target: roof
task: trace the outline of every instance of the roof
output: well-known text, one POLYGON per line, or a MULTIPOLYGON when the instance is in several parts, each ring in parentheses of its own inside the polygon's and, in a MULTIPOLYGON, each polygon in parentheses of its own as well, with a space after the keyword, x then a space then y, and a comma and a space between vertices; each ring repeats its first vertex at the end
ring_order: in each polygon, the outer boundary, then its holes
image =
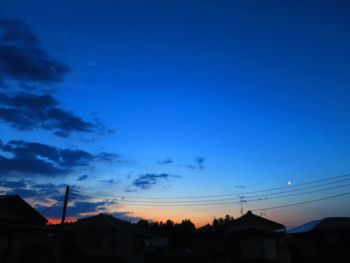
POLYGON ((322 220, 315 220, 302 225, 292 229, 287 232, 291 234, 298 233, 303 233, 308 232, 315 228, 321 221, 322 220))
POLYGON ((100 213, 98 215, 77 220, 77 222, 72 225, 71 224, 71 228, 76 229, 98 231, 108 231, 112 230, 130 234, 134 236, 147 237, 151 235, 144 230, 140 228, 135 225, 123 220, 116 218, 111 215, 100 213))
POLYGON ((299 234, 317 230, 333 230, 337 229, 341 230, 342 229, 346 229, 350 230, 350 218, 346 217, 330 217, 319 220, 311 221, 298 227, 292 229, 287 232, 290 234, 299 234))
POLYGON ((249 230, 254 230, 264 232, 274 232, 285 229, 285 226, 281 224, 262 217, 254 214, 250 211, 247 212, 247 213, 240 217, 234 220, 230 225, 226 231, 226 235, 235 232, 239 232, 249 230))
POLYGON ((205 235, 210 235, 217 234, 217 228, 212 225, 208 224, 206 225, 205 225, 195 230, 194 234, 205 235))
POLYGON ((0 195, 0 222, 3 223, 28 224, 31 225, 46 225, 47 219, 31 206, 23 199, 18 195, 0 195))

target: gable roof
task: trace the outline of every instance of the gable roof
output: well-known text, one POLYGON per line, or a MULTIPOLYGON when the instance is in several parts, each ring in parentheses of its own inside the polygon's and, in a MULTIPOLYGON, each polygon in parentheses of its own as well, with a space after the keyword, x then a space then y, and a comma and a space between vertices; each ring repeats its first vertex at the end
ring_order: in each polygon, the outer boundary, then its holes
POLYGON ((146 237, 150 236, 150 234, 135 225, 123 220, 116 218, 111 215, 101 213, 97 215, 85 218, 79 219, 71 226, 74 229, 78 229, 87 231, 91 230, 100 231, 110 231, 112 230, 133 235, 133 236, 146 237))
POLYGON ((232 221, 230 225, 226 231, 226 234, 230 234, 230 233, 248 230, 256 230, 260 231, 273 232, 286 229, 285 228, 285 226, 281 224, 262 217, 254 214, 250 211, 247 212, 247 213, 240 217, 232 221))
POLYGON ((46 225, 47 219, 18 195, 2 195, 0 198, 0 222, 3 223, 28 224, 33 225, 46 225))
POLYGON ((299 234, 317 230, 323 230, 340 229, 338 230, 345 229, 350 229, 350 218, 346 217, 327 217, 329 218, 324 218, 320 220, 311 221, 298 227, 292 229, 287 232, 290 234, 299 234))

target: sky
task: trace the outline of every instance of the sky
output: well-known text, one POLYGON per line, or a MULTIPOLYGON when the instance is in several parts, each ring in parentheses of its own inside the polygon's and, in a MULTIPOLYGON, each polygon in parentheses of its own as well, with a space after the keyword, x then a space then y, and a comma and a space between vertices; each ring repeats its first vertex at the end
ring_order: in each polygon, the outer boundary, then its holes
POLYGON ((41 212, 55 204, 43 214, 49 218, 60 218, 65 185, 70 185, 72 190, 68 211, 68 218, 80 218, 101 212, 110 213, 124 219, 179 220, 189 218, 199 226, 227 213, 239 217, 242 200, 243 210, 268 208, 318 199, 325 200, 278 209, 255 210, 265 216, 289 226, 328 216, 350 216, 348 194, 326 200, 324 198, 350 192, 346 175, 350 170, 350 32, 349 3, 345 1, 198 1, 126 1, 110 0, 88 1, 0 0, 0 191, 4 194, 19 194, 41 212), (290 193, 289 197, 270 198, 279 192, 266 192, 255 201, 251 192, 280 187, 282 192, 290 193), (311 185, 303 195, 292 189, 321 180, 325 186, 311 185), (224 199, 224 204, 206 205, 213 199, 224 199))

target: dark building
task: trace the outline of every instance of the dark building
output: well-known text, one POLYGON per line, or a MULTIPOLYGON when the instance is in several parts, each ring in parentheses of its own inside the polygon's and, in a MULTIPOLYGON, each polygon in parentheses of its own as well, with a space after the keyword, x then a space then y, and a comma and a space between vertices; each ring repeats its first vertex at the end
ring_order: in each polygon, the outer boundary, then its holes
POLYGON ((191 249, 193 254, 193 258, 194 262, 203 262, 201 263, 210 262, 215 262, 215 260, 221 256, 222 252, 222 232, 216 227, 212 225, 208 224, 198 229, 192 234, 191 243, 191 249))
POLYGON ((254 214, 250 210, 247 213, 232 222, 228 228, 226 229, 223 237, 224 241, 224 251, 227 259, 231 262, 290 262, 288 248, 285 239, 285 226, 283 225, 254 214))
POLYGON ((350 218, 340 217, 335 217, 333 218, 325 218, 321 220, 312 221, 288 231, 289 236, 288 238, 290 245, 292 258, 294 262, 306 263, 346 263, 350 262, 350 218))
POLYGON ((52 236, 49 229, 46 225, 47 219, 44 217, 18 195, 4 195, 0 197, 0 262, 10 263, 27 262, 49 262, 52 240, 52 236))
POLYGON ((98 215, 78 220, 76 223, 66 226, 64 230, 62 239, 59 246, 62 250, 60 253, 62 262, 82 262, 86 263, 93 262, 112 262, 116 263, 121 262, 144 262, 144 251, 147 246, 152 236, 135 225, 106 214, 100 214, 98 215))
POLYGON ((289 263, 290 259, 288 245, 285 240, 286 234, 284 225, 275 222, 254 214, 250 210, 247 213, 223 226, 216 227, 211 225, 207 225, 197 229, 192 238, 192 243, 193 257, 196 262, 213 262, 217 263, 222 262, 274 262, 289 263))
POLYGON ((22 225, 41 226, 46 225, 47 219, 43 216, 25 201, 18 195, 4 195, 0 197, 0 224, 3 225, 7 224, 14 225, 18 225, 16 226, 22 225))

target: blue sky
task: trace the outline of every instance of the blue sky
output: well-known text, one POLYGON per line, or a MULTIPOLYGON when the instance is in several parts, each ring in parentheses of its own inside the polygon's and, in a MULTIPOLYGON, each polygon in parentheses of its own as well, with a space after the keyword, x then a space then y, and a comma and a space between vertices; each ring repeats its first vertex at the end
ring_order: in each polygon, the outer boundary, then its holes
MULTIPOLYGON (((250 1, 129 1, 35 1, 5 0, 0 3, 0 15, 4 21, 13 21, 2 25, 2 32, 16 31, 16 39, 3 38, 3 45, 7 47, 11 41, 27 41, 14 43, 27 52, 29 33, 37 38, 32 48, 48 52, 43 55, 52 59, 56 71, 45 80, 35 75, 22 76, 8 70, 1 74, 2 94, 7 96, 5 107, 19 107, 13 102, 20 92, 37 96, 48 95, 55 99, 54 110, 68 112, 81 120, 80 125, 67 130, 60 119, 52 126, 52 114, 25 128, 2 116, 1 129, 2 144, 8 146, 1 154, 7 158, 1 177, 5 181, 30 181, 26 187, 31 189, 36 183, 69 184, 94 193, 100 191, 115 195, 154 196, 183 196, 231 193, 240 190, 247 191, 286 185, 289 180, 296 184, 349 173, 350 62, 349 5, 344 1, 250 1), (88 158, 71 163, 64 162, 56 163, 63 171, 59 174, 41 174, 36 171, 26 172, 11 169, 8 159, 16 157, 10 140, 22 140, 21 147, 33 151, 33 146, 23 142, 34 142, 59 148, 56 154, 64 158, 65 149, 80 150, 90 154, 88 158), (136 183, 147 175, 146 187, 136 183), (76 180, 83 175, 87 175, 86 180, 76 180), (12 151, 6 150, 11 143, 12 151), (167 159, 167 164, 158 164, 167 159), (33 89, 23 88, 25 84, 33 89)), ((189 217, 200 223, 205 223, 213 217, 229 213, 237 217, 240 209, 237 205, 217 207, 210 209, 196 208, 190 213, 184 208, 168 209, 165 213, 144 211, 134 207, 113 205, 107 210, 121 213, 133 211, 135 216, 156 219, 189 217)), ((327 212, 328 201, 306 206, 271 212, 268 216, 289 224, 296 224, 304 220, 333 215, 350 215, 342 206, 350 198, 345 196, 332 202, 333 210, 327 212), (288 221, 288 214, 301 214, 298 218, 288 221)), ((30 202, 44 198, 47 206, 54 198, 29 196, 30 202)), ((9 67, 5 59, 0 56, 2 67, 9 67)), ((259 205, 267 208, 272 201, 259 205)), ((35 155, 41 160, 49 157, 35 155)), ((289 203, 284 199, 279 203, 289 203)))

